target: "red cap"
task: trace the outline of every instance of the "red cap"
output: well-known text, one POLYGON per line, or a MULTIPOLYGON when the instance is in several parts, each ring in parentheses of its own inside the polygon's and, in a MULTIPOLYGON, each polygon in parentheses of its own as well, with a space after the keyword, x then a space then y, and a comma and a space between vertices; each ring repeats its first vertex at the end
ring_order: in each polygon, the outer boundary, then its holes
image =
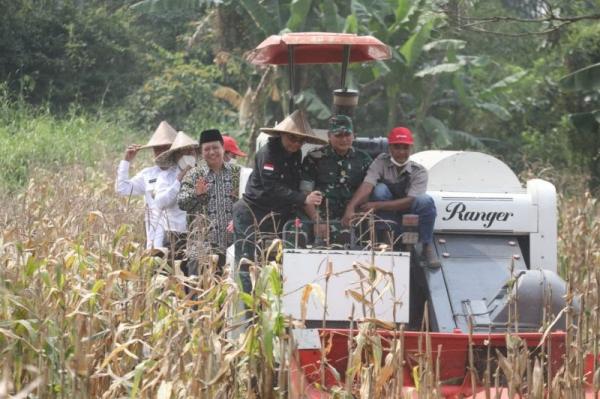
POLYGON ((404 127, 394 127, 388 135, 388 144, 408 144, 410 145, 414 143, 413 136, 412 138, 412 133, 408 128, 404 127))
POLYGON ((224 148, 225 152, 229 152, 237 156, 241 156, 243 157, 247 156, 247 154, 241 151, 239 148, 235 139, 229 136, 223 136, 224 146, 224 148))

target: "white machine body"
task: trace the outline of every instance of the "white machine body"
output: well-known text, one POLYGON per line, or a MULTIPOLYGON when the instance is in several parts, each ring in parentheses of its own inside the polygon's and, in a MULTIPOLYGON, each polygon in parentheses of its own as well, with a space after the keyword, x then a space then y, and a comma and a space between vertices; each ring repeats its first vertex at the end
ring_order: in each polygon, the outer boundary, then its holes
POLYGON ((434 229, 436 233, 458 233, 527 236, 529 245, 529 269, 543 269, 557 272, 557 224, 556 191, 552 183, 539 179, 528 180, 526 187, 522 186, 517 177, 507 165, 493 156, 477 152, 455 151, 424 151, 412 155, 410 159, 426 167, 429 176, 427 193, 435 200, 437 215, 434 229))
POLYGON ((409 319, 410 265, 410 254, 402 252, 378 252, 374 254, 370 251, 292 249, 284 251, 282 271, 284 281, 283 310, 295 319, 305 319, 311 321, 321 321, 325 315, 327 321, 349 322, 354 307, 354 320, 370 317, 389 322, 407 323, 409 319), (372 266, 379 270, 378 275, 371 285, 364 276, 369 274, 368 270, 372 266), (364 296, 366 302, 372 302, 372 306, 365 304, 356 295, 364 296), (331 263, 329 280, 325 281, 329 263, 331 263), (325 296, 327 300, 325 309, 325 296))

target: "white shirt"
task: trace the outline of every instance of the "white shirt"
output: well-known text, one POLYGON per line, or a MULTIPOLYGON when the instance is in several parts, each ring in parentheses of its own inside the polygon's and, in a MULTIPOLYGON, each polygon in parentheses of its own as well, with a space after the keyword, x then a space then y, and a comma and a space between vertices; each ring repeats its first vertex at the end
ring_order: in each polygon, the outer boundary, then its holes
POLYGON ((177 204, 177 196, 180 190, 181 182, 177 179, 177 175, 182 171, 178 166, 174 166, 166 170, 162 170, 159 174, 157 180, 155 202, 157 208, 161 210, 161 222, 164 227, 165 231, 187 232, 187 213, 179 208, 177 204))
POLYGON ((161 170, 158 166, 154 166, 145 168, 135 175, 133 178, 129 179, 129 170, 130 162, 121 159, 118 167, 115 187, 116 193, 122 196, 144 195, 145 205, 145 210, 144 214, 146 234, 146 248, 154 248, 163 246, 164 238, 164 229, 160 222, 160 211, 156 206, 155 201, 155 197, 157 178, 161 170))

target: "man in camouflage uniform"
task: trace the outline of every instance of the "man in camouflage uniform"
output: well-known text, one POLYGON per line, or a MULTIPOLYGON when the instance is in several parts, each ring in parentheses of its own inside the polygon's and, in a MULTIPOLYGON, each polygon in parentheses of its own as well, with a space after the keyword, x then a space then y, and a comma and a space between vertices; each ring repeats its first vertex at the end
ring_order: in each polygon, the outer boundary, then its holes
POLYGON ((304 207, 308 216, 315 224, 315 234, 317 239, 339 241, 340 226, 339 221, 344 214, 347 205, 356 190, 361 184, 372 161, 371 157, 366 152, 352 148, 354 137, 352 120, 348 116, 342 115, 336 115, 330 119, 330 125, 328 133, 329 145, 310 151, 303 161, 300 187, 302 191, 309 192, 316 190, 320 191, 325 199, 318 208, 313 206, 304 207), (331 223, 329 230, 326 223, 328 219, 331 223))

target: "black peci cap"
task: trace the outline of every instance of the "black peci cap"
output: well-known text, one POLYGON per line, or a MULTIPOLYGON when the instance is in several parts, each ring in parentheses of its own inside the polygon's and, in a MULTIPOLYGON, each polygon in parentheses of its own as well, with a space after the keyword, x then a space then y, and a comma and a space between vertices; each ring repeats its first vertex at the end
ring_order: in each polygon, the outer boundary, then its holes
POLYGON ((219 130, 217 129, 209 129, 201 132, 199 142, 200 146, 201 144, 209 142, 220 141, 222 145, 224 142, 223 138, 219 130))

